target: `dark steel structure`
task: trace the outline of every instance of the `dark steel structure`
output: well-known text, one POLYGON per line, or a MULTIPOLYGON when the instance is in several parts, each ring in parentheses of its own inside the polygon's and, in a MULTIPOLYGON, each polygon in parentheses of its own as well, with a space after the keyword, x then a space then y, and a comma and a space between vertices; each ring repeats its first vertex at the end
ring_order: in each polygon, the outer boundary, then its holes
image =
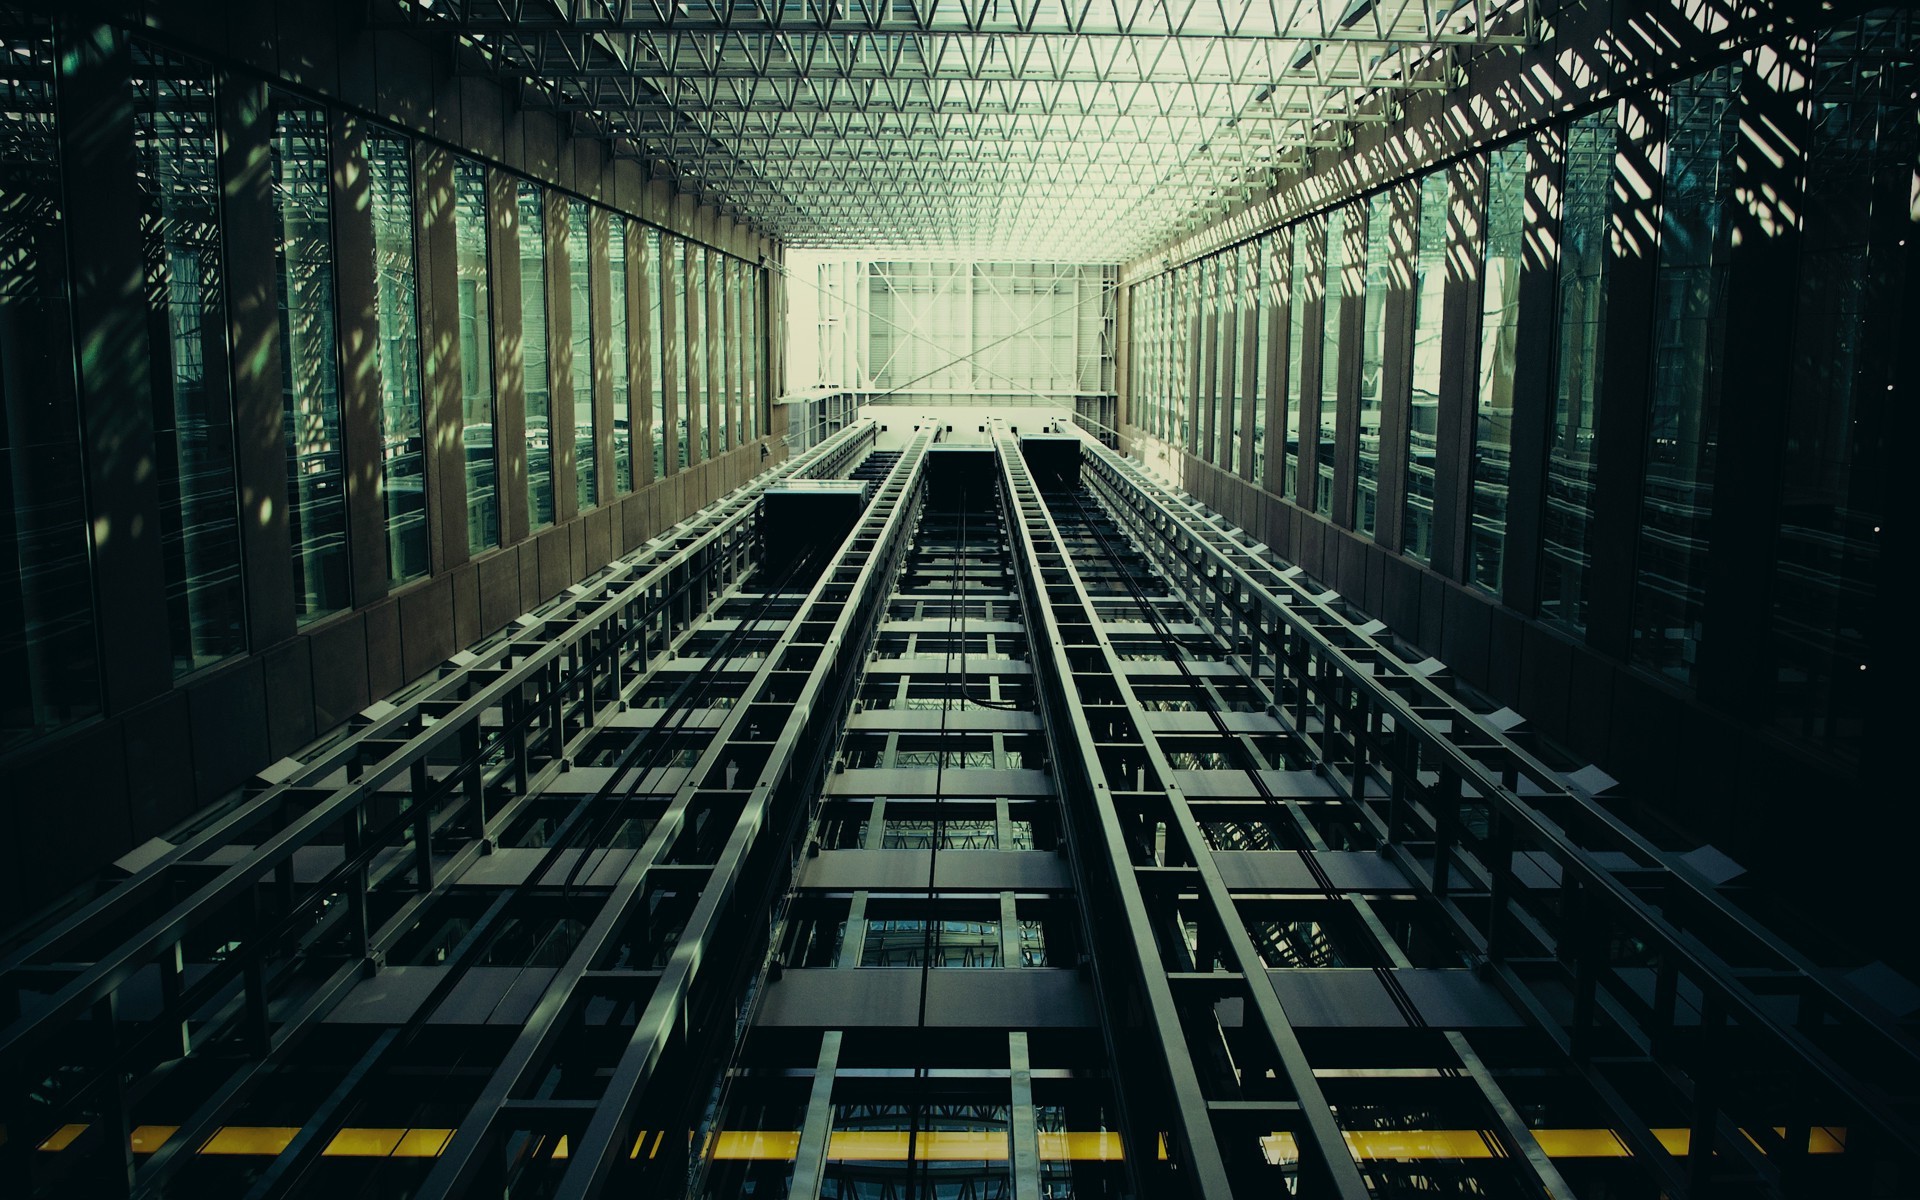
POLYGON ((1430 659, 1411 661, 1318 584, 1088 437, 991 427, 969 438, 925 418, 889 435, 860 420, 442 671, 7 955, 5 1179, 12 1194, 241 1195, 1335 1196, 1896 1196, 1914 1183, 1913 1040, 1851 1000, 1688 867, 1621 824, 1594 796, 1604 778, 1552 766, 1430 659), (781 480, 851 476, 871 493, 851 531, 767 557, 760 515, 781 480))

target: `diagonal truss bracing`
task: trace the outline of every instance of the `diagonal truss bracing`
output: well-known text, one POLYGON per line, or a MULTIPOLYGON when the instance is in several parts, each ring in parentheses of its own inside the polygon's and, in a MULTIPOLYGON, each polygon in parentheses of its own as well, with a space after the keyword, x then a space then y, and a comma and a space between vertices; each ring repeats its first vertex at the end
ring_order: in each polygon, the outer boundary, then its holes
POLYGON ((1392 118, 1404 91, 1453 87, 1464 75, 1463 55, 1529 41, 1534 0, 1134 0, 1052 5, 1035 0, 748 0, 393 0, 396 23, 455 37, 461 69, 519 84, 523 104, 555 111, 688 190, 798 246, 902 245, 1079 261, 1123 259, 1213 218, 1316 148, 1343 144, 1350 126, 1392 118))

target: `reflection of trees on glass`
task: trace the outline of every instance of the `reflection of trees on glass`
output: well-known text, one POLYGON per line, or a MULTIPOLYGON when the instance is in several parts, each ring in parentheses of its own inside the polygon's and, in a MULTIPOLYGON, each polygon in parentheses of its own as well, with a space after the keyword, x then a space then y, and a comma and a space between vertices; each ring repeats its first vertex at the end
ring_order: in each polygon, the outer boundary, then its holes
POLYGON ((651 435, 655 479, 662 478, 667 471, 665 398, 668 386, 663 362, 664 344, 662 325, 663 290, 663 236, 661 230, 648 226, 644 232, 644 275, 641 281, 647 302, 649 361, 651 380, 651 435))
POLYGON ((277 223, 276 256, 282 379, 289 475, 287 519, 295 566, 295 613, 303 623, 350 606, 344 455, 341 433, 334 316, 326 112, 283 93, 275 93, 276 123, 271 149, 272 184, 277 223))
POLYGON ((619 492, 632 492, 634 485, 629 397, 627 251, 627 220, 617 213, 608 213, 609 292, 609 348, 615 484, 619 492))
POLYGON ((712 340, 718 359, 713 364, 712 379, 718 382, 712 406, 716 427, 713 445, 716 453, 723 453, 730 446, 729 435, 734 426, 730 424, 732 347, 730 333, 732 300, 729 282, 730 258, 716 251, 710 254, 709 280, 710 302, 708 310, 714 320, 712 340))
POLYGON ((7 748, 99 710, 98 660, 94 639, 87 517, 73 376, 59 166, 53 104, 53 46, 43 21, 37 28, 11 25, 0 36, 0 183, 0 394, 5 420, 0 422, 0 612, 0 748, 7 748))
POLYGON ((495 431, 495 394, 493 378, 486 169, 479 163, 458 158, 454 166, 454 216, 464 458, 466 475, 469 551, 476 553, 500 543, 500 508, 495 431))
POLYGON ((1890 394, 1903 342, 1920 321, 1903 300, 1911 294, 1901 242, 1913 236, 1907 214, 1913 166, 1920 153, 1920 128, 1910 98, 1920 87, 1920 66, 1912 52, 1920 18, 1900 5, 1874 9, 1821 35, 1815 49, 1812 78, 1816 118, 1808 149, 1806 223, 1799 250, 1799 283, 1794 303, 1793 368, 1783 460, 1771 622, 1775 725, 1792 735, 1820 741, 1829 754, 1858 757, 1871 697, 1868 642, 1882 572, 1879 547, 1891 494, 1883 467, 1890 394))
POLYGON ((1254 382, 1246 368, 1246 352, 1251 338, 1257 345, 1258 332, 1248 324, 1256 310, 1258 246, 1247 242, 1235 249, 1236 271, 1235 292, 1237 303, 1232 342, 1235 385, 1230 416, 1230 457, 1226 467, 1239 475, 1243 447, 1247 436, 1245 409, 1254 382))
POLYGON ((1346 239, 1346 210, 1334 209, 1328 216, 1326 250, 1322 280, 1324 291, 1321 373, 1321 401, 1318 416, 1315 503, 1316 514, 1330 517, 1333 486, 1334 451, 1339 391, 1339 349, 1345 293, 1346 239))
POLYGON ((1659 261, 1656 279, 1653 361, 1635 589, 1633 659, 1680 683, 1693 684, 1704 602, 1703 578, 1711 513, 1718 410, 1718 368, 1724 345, 1726 259, 1729 224, 1722 213, 1732 191, 1737 156, 1739 63, 1732 63, 1675 85, 1669 94, 1659 261))
POLYGON ((585 202, 571 199, 567 206, 566 248, 569 274, 570 376, 574 407, 574 441, 578 508, 583 511, 599 503, 597 447, 595 428, 595 379, 591 332, 591 260, 589 252, 589 216, 585 202))
POLYGON ((705 406, 711 398, 708 394, 708 314, 707 310, 708 278, 708 252, 705 246, 688 242, 687 261, 685 344, 689 363, 687 397, 688 406, 700 415, 698 461, 705 461, 713 456, 713 413, 705 406))
POLYGON ((1363 317, 1355 469, 1353 477, 1354 528, 1371 537, 1377 526, 1378 475, 1382 369, 1384 362, 1386 325, 1384 315, 1389 284, 1391 211, 1391 191, 1382 191, 1369 198, 1363 317))
POLYGON ((175 674, 186 674, 246 648, 231 404, 226 385, 225 320, 219 222, 220 185, 211 68, 166 54, 134 38, 132 50, 136 150, 143 209, 150 347, 155 365, 153 407, 162 550, 175 674))
POLYGON ((424 465, 423 406, 419 351, 409 141, 396 133, 374 132, 366 140, 374 236, 376 309, 379 330, 377 344, 381 382, 380 429, 382 449, 382 489, 387 517, 390 584, 397 584, 426 575, 429 567, 424 465))
POLYGON ((552 462, 551 398, 547 338, 545 226, 543 194, 537 184, 523 181, 518 184, 519 248, 522 289, 522 331, 525 371, 525 417, 530 529, 538 530, 552 524, 554 517, 554 488, 552 462))
POLYGON ((1308 291, 1308 250, 1307 223, 1303 221, 1292 226, 1288 331, 1288 369, 1283 456, 1283 495, 1297 503, 1299 498, 1297 492, 1301 402, 1305 392, 1303 359, 1308 291))
POLYGON ((1520 141, 1494 150, 1489 159, 1485 213, 1486 249, 1483 273, 1475 432, 1471 470, 1472 492, 1468 550, 1470 579, 1495 593, 1501 590, 1514 398, 1513 387, 1519 313, 1519 292, 1523 246, 1527 163, 1526 142, 1520 141))
POLYGON ((1595 459, 1594 431, 1597 421, 1606 279, 1606 237, 1615 149, 1615 123, 1612 109, 1604 109, 1572 122, 1567 131, 1562 204, 1556 360, 1543 530, 1540 618, 1583 632, 1587 621, 1586 575, 1589 563, 1595 459))
POLYGON ((1417 222, 1417 243, 1412 281, 1413 339, 1409 376, 1407 450, 1402 535, 1403 552, 1421 562, 1431 562, 1438 419, 1438 396, 1446 271, 1445 260, 1449 193, 1447 169, 1432 170, 1421 178, 1417 222))
POLYGON ((762 422, 760 410, 761 374, 764 367, 764 347, 761 335, 761 271, 758 267, 742 265, 742 335, 745 343, 744 350, 745 373, 743 398, 746 416, 745 438, 754 439, 761 435, 762 422))

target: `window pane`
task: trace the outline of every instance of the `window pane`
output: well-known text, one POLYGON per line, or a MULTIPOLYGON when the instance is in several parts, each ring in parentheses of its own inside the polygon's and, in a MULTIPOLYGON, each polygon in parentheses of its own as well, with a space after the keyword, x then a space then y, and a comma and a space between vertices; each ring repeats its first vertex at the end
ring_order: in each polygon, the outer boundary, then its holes
POLYGON ((627 276, 627 219, 616 213, 608 213, 609 300, 609 345, 615 481, 618 492, 632 492, 634 485, 629 398, 629 326, 627 276))
POLYGON ((648 339, 651 382, 651 437, 655 480, 664 477, 667 471, 665 400, 668 385, 663 364, 664 344, 662 329, 662 272, 664 261, 661 230, 647 226, 644 236, 644 276, 642 280, 648 311, 648 339))
POLYGON ((592 349, 591 266, 588 211, 584 201, 569 200, 566 246, 569 267, 570 377, 574 408, 575 467, 579 510, 583 511, 598 504, 597 444, 595 425, 594 363, 592 349))
POLYGON ((219 196, 213 84, 210 68, 156 51, 136 39, 132 44, 136 149, 142 194, 151 349, 155 365, 153 407, 163 561, 175 675, 188 673, 246 649, 231 404, 226 381, 225 317, 220 253, 219 196))
POLYGON ((1339 349, 1345 293, 1346 252, 1345 248, 1346 214, 1344 209, 1336 209, 1328 216, 1325 266, 1322 276, 1325 298, 1323 313, 1321 377, 1321 401, 1318 415, 1315 508, 1319 516, 1330 517, 1333 484, 1335 435, 1339 394, 1339 349))
POLYGON ((551 397, 547 342, 546 266, 544 204, 540 187, 524 180, 518 185, 519 239, 522 291, 522 329, 525 371, 525 418, 530 529, 539 530, 554 521, 554 489, 552 465, 551 397))
POLYGON ((1220 256, 1221 326, 1218 339, 1220 366, 1216 391, 1220 430, 1212 440, 1216 455, 1224 432, 1228 458, 1218 464, 1228 471, 1237 472, 1241 431, 1239 426, 1240 368, 1240 329, 1244 311, 1240 304, 1243 287, 1244 247, 1237 247, 1220 256))
POLYGON ((1543 532, 1540 618, 1584 633, 1587 620, 1586 572, 1588 568, 1596 459, 1594 437, 1600 393, 1601 347, 1606 285, 1606 235, 1615 151, 1615 114, 1609 108, 1572 122, 1567 133, 1558 295, 1558 334, 1543 532))
POLYGON ((495 397, 492 366, 491 315, 488 263, 487 185, 485 167, 469 159, 456 159, 454 167, 454 212, 463 430, 469 548, 474 554, 500 543, 500 516, 494 430, 495 397))
POLYGON ((746 266, 743 270, 743 337, 745 341, 745 393, 744 400, 747 416, 747 438, 760 438, 762 429, 761 398, 761 374, 763 367, 763 347, 760 330, 761 272, 758 267, 746 266))
POLYGON ((698 461, 704 461, 712 457, 714 419, 709 407, 708 354, 707 338, 708 252, 704 246, 690 243, 688 252, 687 319, 685 343, 690 364, 687 395, 691 409, 699 414, 698 461))
POLYGON ((730 307, 727 280, 729 259, 715 251, 710 255, 709 284, 711 294, 708 309, 715 322, 711 339, 718 358, 713 364, 712 378, 719 383, 712 405, 716 426, 713 444, 716 453, 722 453, 730 446, 729 435, 734 426, 729 421, 731 352, 729 339, 730 307))
POLYGON ((1740 64, 1732 63, 1675 85, 1669 96, 1660 253, 1656 284, 1653 360, 1635 594, 1633 660, 1683 684, 1693 685, 1704 602, 1704 573, 1711 515, 1718 409, 1718 369, 1724 342, 1724 295, 1728 226, 1722 215, 1736 169, 1740 64))
POLYGON ((10 746, 99 711, 98 658, 94 640, 87 513, 73 377, 64 231, 53 93, 54 57, 47 25, 10 24, 0 36, 0 111, 5 111, 8 139, 0 164, 0 278, 0 380, 5 420, 0 423, 0 534, 0 747, 10 746))
POLYGON ((1300 222, 1292 226, 1288 331, 1288 366, 1282 494, 1298 503, 1297 485, 1301 403, 1305 384, 1303 359, 1308 289, 1308 222, 1300 222))
POLYGON ((1285 300, 1281 289, 1284 284, 1284 235, 1278 231, 1264 236, 1257 245, 1255 257, 1255 276, 1252 282, 1256 303, 1254 324, 1256 381, 1254 391, 1252 480, 1262 488, 1266 488, 1266 425, 1270 391, 1269 315, 1285 300))
POLYGON ((1824 750, 1849 759, 1859 756, 1867 716, 1868 640, 1882 574, 1879 549, 1891 489, 1879 470, 1900 350, 1920 320, 1901 300, 1912 293, 1900 242, 1912 236, 1908 196, 1920 140, 1910 97, 1920 88, 1920 66, 1913 57, 1916 14, 1884 7, 1822 34, 1813 63, 1814 133, 1807 167, 1808 205, 1794 315, 1794 365, 1784 453, 1772 620, 1776 724, 1788 734, 1822 741, 1824 750))
POLYGON ((326 111, 276 92, 276 127, 271 149, 272 189, 276 215, 276 257, 283 396, 288 462, 288 527, 294 558, 296 619, 303 623, 350 606, 344 463, 336 354, 326 111))
POLYGON ((1375 533, 1377 522, 1378 479, 1382 368, 1384 363, 1386 324, 1384 317, 1389 284, 1392 208, 1391 193, 1383 190, 1369 200, 1361 375, 1359 383, 1357 439, 1354 479, 1354 522, 1357 531, 1370 537, 1375 533))
POLYGON ((1438 168, 1422 178, 1419 203, 1418 242, 1412 285, 1414 310, 1408 425, 1406 484, 1402 539, 1403 552, 1418 561, 1430 563, 1435 487, 1441 342, 1446 274, 1445 261, 1448 213, 1448 171, 1438 168))
POLYGON ((1514 398, 1513 385, 1519 314, 1519 291, 1523 245, 1527 161, 1525 141, 1503 147, 1491 153, 1487 177, 1486 250, 1483 276, 1475 440, 1471 465, 1472 509, 1469 536, 1469 566, 1471 581, 1497 594, 1501 590, 1514 398))
POLYGON ((674 347, 672 388, 677 407, 676 430, 679 468, 686 469, 690 464, 691 453, 689 415, 692 396, 688 386, 690 356, 689 352, 687 286, 689 255, 681 239, 669 236, 664 239, 665 257, 670 276, 674 347))
POLYGON ((390 583, 397 584, 426 575, 429 566, 424 467, 423 408, 416 309, 413 213, 408 139, 395 134, 373 133, 366 140, 373 213, 376 284, 375 303, 379 326, 377 347, 381 377, 382 488, 387 518, 390 583))

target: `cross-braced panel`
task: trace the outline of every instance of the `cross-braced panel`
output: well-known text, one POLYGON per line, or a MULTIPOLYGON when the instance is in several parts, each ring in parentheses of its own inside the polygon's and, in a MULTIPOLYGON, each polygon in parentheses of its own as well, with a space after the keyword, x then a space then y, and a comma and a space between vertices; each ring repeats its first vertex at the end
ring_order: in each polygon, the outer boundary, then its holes
POLYGON ((681 186, 799 246, 891 246, 1064 260, 1121 260, 1214 219, 1316 147, 1343 145, 1353 125, 1390 119, 1404 90, 1450 88, 1461 76, 1462 48, 1525 44, 1532 28, 1533 0, 1185 0, 1052 5, 1035 0, 799 0, 682 0, 395 0, 400 21, 457 35, 464 68, 519 83, 524 104, 555 110, 681 186))

